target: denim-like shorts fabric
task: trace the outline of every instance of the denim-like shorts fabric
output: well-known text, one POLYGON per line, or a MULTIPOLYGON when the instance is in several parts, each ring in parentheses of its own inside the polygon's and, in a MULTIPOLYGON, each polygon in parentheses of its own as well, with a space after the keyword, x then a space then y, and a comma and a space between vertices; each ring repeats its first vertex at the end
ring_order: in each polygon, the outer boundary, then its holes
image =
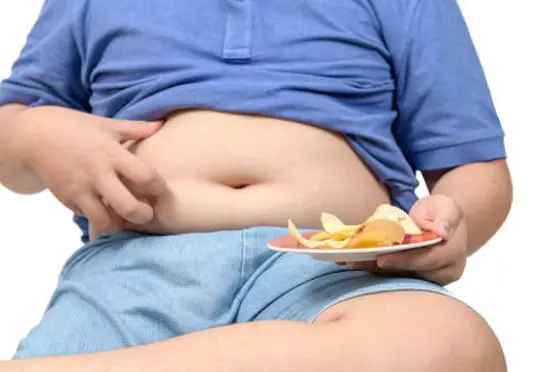
POLYGON ((256 227, 241 230, 161 236, 148 235, 132 232, 104 235, 76 251, 63 268, 57 288, 40 323, 21 341, 14 359, 104 351, 156 342, 192 332, 236 323, 260 320, 291 320, 311 322, 323 311, 336 303, 359 296, 387 291, 420 290, 452 295, 439 285, 416 279, 378 276, 362 271, 351 271, 334 263, 318 261, 306 255, 274 252, 267 247, 267 241, 289 234, 285 228, 271 227, 256 227))

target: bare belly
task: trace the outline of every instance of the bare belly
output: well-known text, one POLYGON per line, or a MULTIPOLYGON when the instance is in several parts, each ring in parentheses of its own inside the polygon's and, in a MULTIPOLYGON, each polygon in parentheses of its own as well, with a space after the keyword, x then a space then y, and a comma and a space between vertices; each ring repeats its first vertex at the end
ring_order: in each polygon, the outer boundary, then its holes
POLYGON ((155 217, 151 224, 143 226, 130 226, 131 229, 159 234, 236 229, 254 226, 285 226, 289 218, 302 227, 319 227, 319 214, 325 211, 336 214, 348 223, 357 223, 368 217, 378 205, 390 199, 386 189, 353 151, 343 137, 313 126, 265 117, 202 111, 188 111, 172 115, 159 132, 135 146, 131 151, 158 170, 168 183, 168 192, 154 201, 155 217))

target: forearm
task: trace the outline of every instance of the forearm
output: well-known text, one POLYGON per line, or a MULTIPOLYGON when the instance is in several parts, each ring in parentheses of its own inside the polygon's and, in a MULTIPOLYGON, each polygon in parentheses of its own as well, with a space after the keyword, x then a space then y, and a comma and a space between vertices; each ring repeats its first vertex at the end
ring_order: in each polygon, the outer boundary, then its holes
POLYGON ((470 254, 475 252, 494 236, 506 219, 511 207, 513 190, 509 171, 505 161, 500 160, 492 162, 471 164, 453 169, 445 173, 432 185, 431 194, 442 194, 450 197, 461 206, 467 223, 468 231, 468 245, 470 254))
POLYGON ((44 187, 40 181, 28 167, 26 163, 26 158, 29 154, 31 150, 23 139, 24 133, 29 128, 22 128, 19 124, 20 115, 24 114, 28 110, 32 110, 25 106, 13 104, 0 107, 0 184, 17 193, 28 194, 34 193, 42 191, 44 187))

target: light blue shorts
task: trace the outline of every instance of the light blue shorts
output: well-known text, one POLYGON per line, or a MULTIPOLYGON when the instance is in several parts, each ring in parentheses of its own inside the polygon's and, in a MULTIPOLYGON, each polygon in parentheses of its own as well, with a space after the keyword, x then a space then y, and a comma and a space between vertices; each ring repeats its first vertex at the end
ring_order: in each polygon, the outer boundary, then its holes
POLYGON ((447 290, 428 282, 414 279, 376 276, 362 271, 350 271, 334 263, 317 261, 308 256, 273 252, 267 248, 267 241, 287 234, 286 228, 256 227, 243 230, 163 236, 153 236, 130 232, 103 236, 79 249, 68 261, 64 267, 56 290, 42 320, 19 345, 15 359, 103 351, 151 343, 196 331, 235 323, 259 320, 293 320, 310 322, 328 307, 347 299, 367 294, 400 290, 421 290, 449 294, 447 290))

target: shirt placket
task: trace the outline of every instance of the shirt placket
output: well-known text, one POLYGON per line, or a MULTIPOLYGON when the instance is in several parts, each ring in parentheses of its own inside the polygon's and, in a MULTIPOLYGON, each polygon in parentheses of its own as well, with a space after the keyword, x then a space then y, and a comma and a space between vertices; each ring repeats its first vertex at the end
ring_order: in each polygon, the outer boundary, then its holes
POLYGON ((253 15, 253 0, 227 0, 229 3, 229 12, 227 16, 227 21, 225 38, 223 52, 223 59, 233 61, 250 61, 252 53, 253 15))

